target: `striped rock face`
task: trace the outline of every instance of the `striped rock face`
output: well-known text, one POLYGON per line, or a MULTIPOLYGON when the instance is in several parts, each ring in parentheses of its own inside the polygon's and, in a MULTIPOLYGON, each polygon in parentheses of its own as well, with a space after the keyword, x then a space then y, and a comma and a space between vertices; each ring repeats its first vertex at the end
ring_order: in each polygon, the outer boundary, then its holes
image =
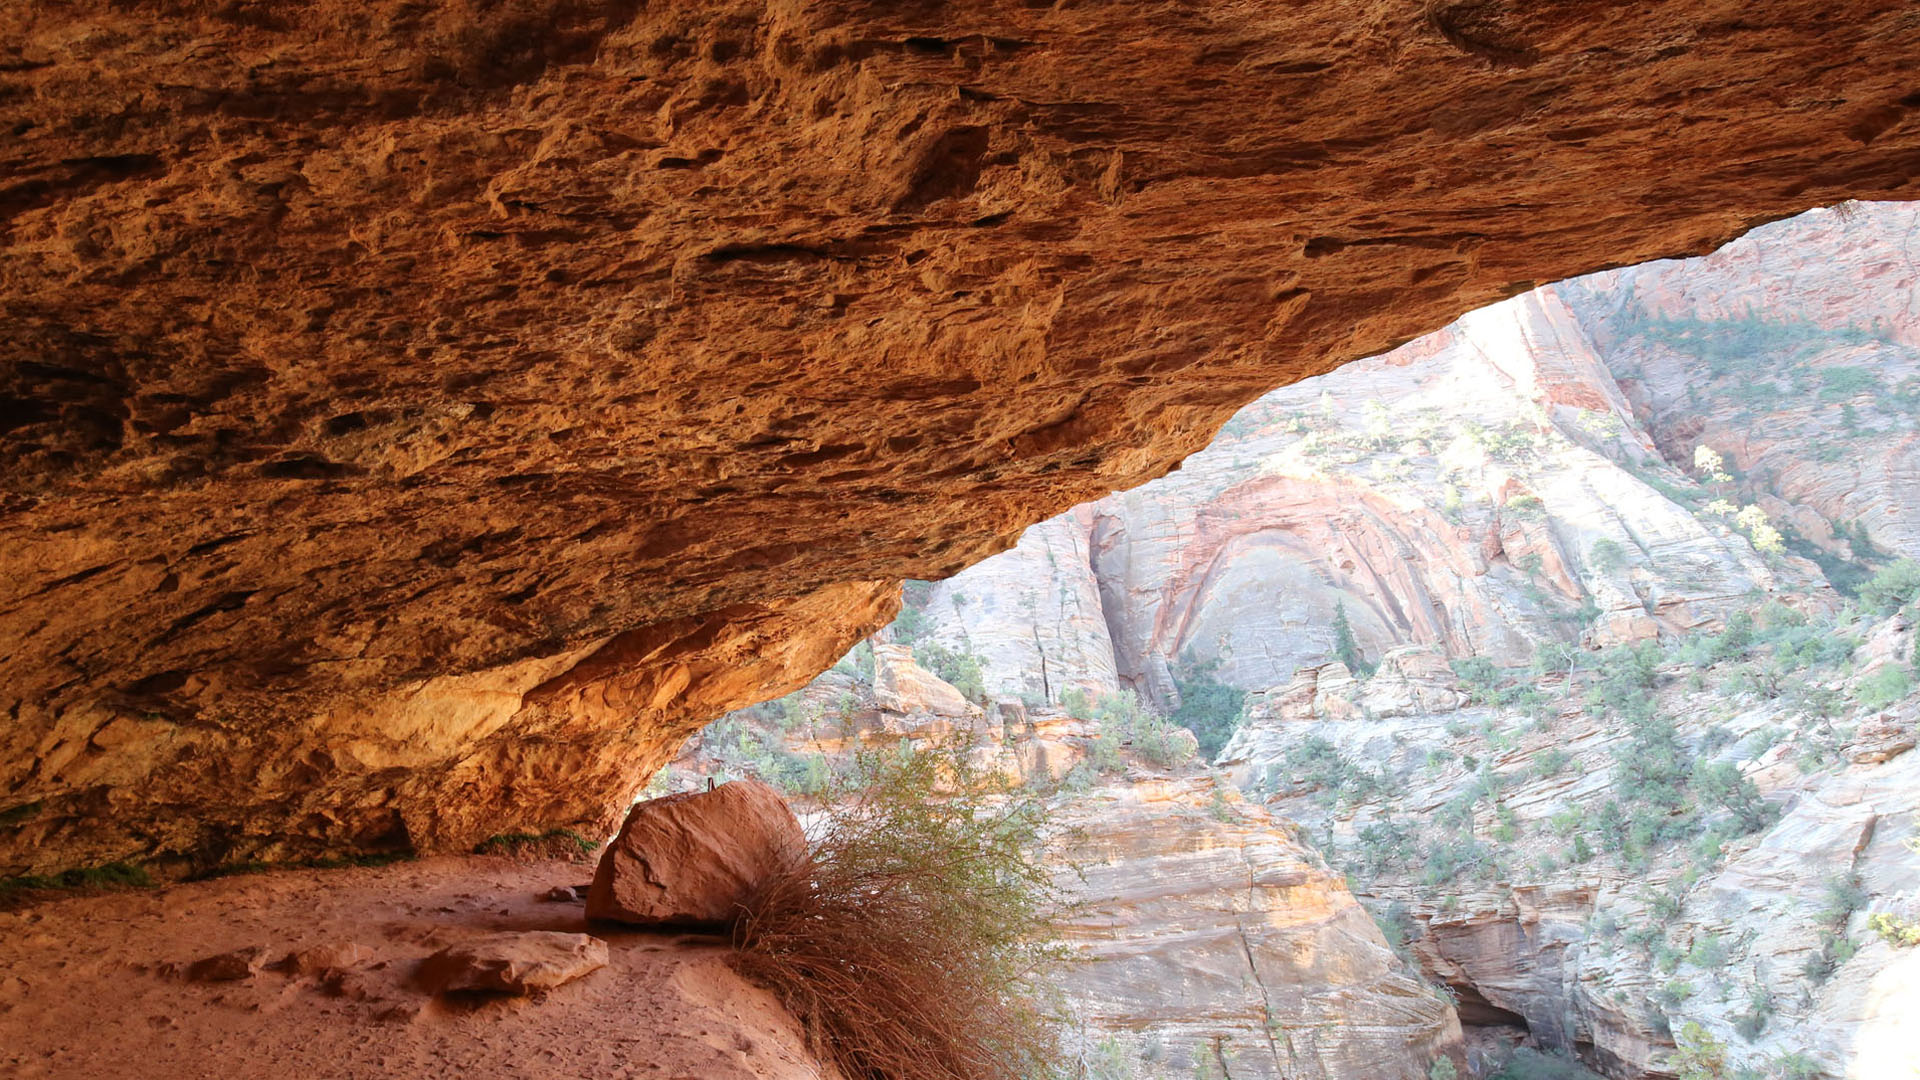
POLYGON ((1165 472, 1258 392, 1381 350, 1541 280, 1712 247, 1759 222, 1846 197, 1911 198, 1920 166, 1912 11, 1898 0, 1517 4, 1323 1, 1272 5, 736 3, 526 0, 505 4, 84 2, 0 13, 0 554, 0 874, 141 856, 198 864, 397 847, 454 849, 509 829, 602 826, 689 731, 724 709, 790 690, 893 611, 893 580, 939 577, 1011 544, 1023 525, 1165 472))

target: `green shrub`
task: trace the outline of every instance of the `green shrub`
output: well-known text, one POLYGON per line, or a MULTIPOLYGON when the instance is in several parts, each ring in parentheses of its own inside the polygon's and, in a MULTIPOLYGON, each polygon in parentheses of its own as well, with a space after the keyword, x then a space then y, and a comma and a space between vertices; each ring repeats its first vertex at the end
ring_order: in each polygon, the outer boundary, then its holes
POLYGON ((925 642, 915 648, 916 659, 925 668, 952 686, 970 701, 985 704, 986 698, 981 657, 963 650, 954 649, 932 642, 925 642))
POLYGON ((1831 875, 1824 880, 1822 890, 1822 904, 1815 915, 1820 921, 1836 928, 1842 927, 1849 920, 1853 913, 1866 904, 1869 898, 1859 874, 1854 871, 1831 875))
POLYGON ((1093 704, 1087 691, 1078 687, 1070 687, 1059 694, 1059 706, 1071 716, 1080 719, 1090 719, 1094 716, 1093 704))
POLYGON ((822 1051, 847 1076, 884 1076, 898 1080, 1016 1080, 1053 1074, 1059 1063, 1057 1024, 1032 996, 1031 974, 1061 958, 1053 923, 1064 898, 1041 851, 1048 829, 1045 803, 1037 794, 1016 790, 972 763, 970 743, 860 751, 834 785, 809 833, 811 855, 752 896, 735 931, 735 965, 747 976, 770 987, 804 1024, 822 1051))
POLYGON ((1763 1034, 1774 1011, 1774 1003, 1771 991, 1765 985, 1756 985, 1750 992, 1746 1009, 1735 1016, 1733 1023, 1736 1031, 1745 1041, 1751 1043, 1763 1034))
POLYGON ((1666 1064, 1678 1080, 1723 1080, 1726 1067, 1725 1047, 1696 1022, 1689 1021, 1681 1027, 1675 1038, 1675 1050, 1666 1064))
POLYGON ((1182 703, 1168 718, 1172 723, 1186 728, 1194 734, 1198 743, 1199 757, 1210 762, 1223 748, 1238 727, 1244 715, 1245 691, 1220 682, 1215 676, 1220 660, 1214 659, 1196 663, 1189 658, 1174 668, 1172 675, 1182 703))
POLYGON ((1388 817, 1364 825, 1357 833, 1356 862, 1360 869, 1368 875, 1376 875, 1393 866, 1407 867, 1411 865, 1417 854, 1414 835, 1411 830, 1388 817))
POLYGON ((1558 747, 1549 747, 1534 754, 1531 760, 1533 770, 1536 775, 1546 779, 1560 775, 1572 761, 1571 755, 1558 747))
POLYGON ((1332 625, 1334 654, 1357 678, 1365 678, 1371 675, 1374 668, 1366 662, 1359 649, 1348 619, 1343 601, 1337 601, 1332 625))
POLYGON ((1911 602, 1920 591, 1920 563, 1908 558, 1902 558, 1888 565, 1859 587, 1856 597, 1868 612, 1882 616, 1890 614, 1911 602))
POLYGON ((1695 989, 1691 982, 1681 979, 1667 981, 1656 993, 1654 998, 1669 1012, 1675 1011, 1695 994, 1695 989))
POLYGON ((1743 835, 1769 827, 1778 816, 1778 809, 1762 800, 1756 785, 1742 773, 1738 766, 1726 761, 1707 765, 1697 770, 1693 781, 1703 804, 1729 811, 1739 824, 1743 835))
POLYGON ((1094 711, 1103 735, 1109 732, 1117 732, 1136 758, 1162 768, 1173 768, 1183 764, 1193 756, 1193 747, 1168 720, 1144 708, 1132 692, 1123 690, 1116 694, 1102 696, 1094 711))
MULTIPOLYGON (((1632 735, 1628 742, 1616 750, 1613 789, 1620 802, 1671 815, 1680 810, 1686 802, 1685 789, 1691 766, 1691 757, 1679 740, 1673 722, 1666 717, 1649 715, 1645 719, 1629 721, 1632 735)), ((1662 826, 1655 830, 1667 836, 1662 826)))
POLYGON ((1774 1058, 1769 1064, 1770 1072, 1781 1080, 1819 1080, 1827 1075, 1826 1070, 1805 1054, 1799 1051, 1791 1051, 1774 1058))
POLYGON ((1604 572, 1612 572, 1623 568, 1626 563, 1625 550, 1619 543, 1609 538, 1603 537, 1595 541, 1590 549, 1589 562, 1597 570, 1604 572))
POLYGON ((1823 369, 1820 373, 1823 385, 1820 396, 1827 400, 1843 400, 1879 388, 1880 382, 1878 374, 1870 368, 1855 366, 1836 366, 1823 369))
POLYGON ((1717 971, 1723 969, 1729 961, 1729 951, 1724 941, 1716 934, 1704 931, 1693 943, 1686 956, 1687 962, 1706 971, 1717 971))
POLYGON ((1500 1070, 1490 1075, 1487 1080, 1600 1080, 1599 1075, 1588 1070, 1569 1057, 1545 1053, 1526 1047, 1520 1047, 1515 1049, 1500 1070))
POLYGON ((1856 690, 1856 696, 1860 705, 1867 710, 1879 710, 1907 696, 1911 689, 1911 680, 1907 669, 1887 663, 1860 681, 1856 690))
POLYGON ((1920 920, 1906 919, 1887 912, 1870 915, 1867 926, 1889 944, 1901 948, 1920 945, 1920 920))

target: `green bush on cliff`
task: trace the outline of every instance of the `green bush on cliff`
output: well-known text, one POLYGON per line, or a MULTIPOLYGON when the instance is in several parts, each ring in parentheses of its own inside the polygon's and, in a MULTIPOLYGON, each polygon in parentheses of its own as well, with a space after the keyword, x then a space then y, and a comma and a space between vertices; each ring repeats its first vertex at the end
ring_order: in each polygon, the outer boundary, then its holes
POLYGON ((1882 709, 1907 696, 1912 687, 1911 678, 1906 669, 1888 664, 1861 680, 1856 691, 1856 698, 1861 707, 1868 710, 1882 709))
POLYGON ((1698 1023, 1689 1021, 1676 1034, 1674 1051, 1666 1064, 1678 1080, 1724 1080, 1726 1066, 1725 1046, 1717 1041, 1698 1023))
POLYGON ((1879 912, 1869 917, 1868 928, 1873 931, 1889 944, 1899 948, 1912 947, 1920 944, 1920 920, 1906 919, 1888 912, 1879 912))
POLYGON ((1199 757, 1210 762, 1222 749, 1238 727, 1244 715, 1245 691, 1221 682, 1214 676, 1221 662, 1217 658, 1196 662, 1189 656, 1173 669, 1172 675, 1182 703, 1169 717, 1170 721, 1191 731, 1197 738, 1199 757))
POLYGON ((1856 597, 1866 611, 1879 616, 1889 615, 1912 602, 1920 592, 1920 563, 1903 557, 1885 567, 1858 588, 1856 597))
POLYGON ((1174 768, 1186 763, 1193 756, 1193 747, 1182 730, 1167 719, 1145 708, 1132 692, 1123 690, 1116 694, 1102 695, 1096 704, 1087 707, 1084 693, 1069 692, 1062 695, 1063 705, 1069 696, 1078 696, 1069 708, 1070 714, 1097 721, 1098 733, 1088 746, 1088 760, 1098 772, 1120 772, 1125 766, 1121 748, 1129 750, 1136 759, 1161 768, 1174 768), (1075 706, 1089 715, 1082 716, 1075 706))
POLYGON ((1738 766, 1728 762, 1718 762, 1699 768, 1694 779, 1696 791, 1704 804, 1730 812, 1739 825, 1741 834, 1753 832, 1770 826, 1778 815, 1777 808, 1763 801, 1755 784, 1742 773, 1738 766))
POLYGON ((926 669, 953 687, 969 700, 985 704, 986 692, 981 658, 973 653, 944 646, 928 640, 915 647, 915 657, 926 669))
POLYGON ((1598 1076, 1568 1057, 1546 1053, 1525 1047, 1518 1047, 1500 1070, 1490 1075, 1487 1080, 1601 1080, 1598 1076))
POLYGON ((1374 668, 1366 662, 1360 651, 1346 613, 1344 601, 1337 601, 1332 626, 1334 655, 1355 677, 1363 679, 1371 675, 1374 668))

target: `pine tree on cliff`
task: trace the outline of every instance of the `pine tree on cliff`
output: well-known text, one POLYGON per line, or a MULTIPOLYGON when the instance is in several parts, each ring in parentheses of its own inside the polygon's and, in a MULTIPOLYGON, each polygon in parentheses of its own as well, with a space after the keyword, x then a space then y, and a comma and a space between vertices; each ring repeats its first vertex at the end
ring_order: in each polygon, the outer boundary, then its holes
POLYGON ((1363 660, 1346 614, 1343 601, 1337 601, 1333 626, 1335 656, 1357 677, 1365 677, 1373 670, 1363 660))

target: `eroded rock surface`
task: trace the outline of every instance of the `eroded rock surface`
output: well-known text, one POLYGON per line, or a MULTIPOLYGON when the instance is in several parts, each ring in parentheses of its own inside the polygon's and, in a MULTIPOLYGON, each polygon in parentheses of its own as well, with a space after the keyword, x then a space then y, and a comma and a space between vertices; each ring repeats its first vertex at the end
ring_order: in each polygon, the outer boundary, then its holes
MULTIPOLYGON (((1893 947, 1865 928, 1872 909, 1912 916, 1920 869, 1913 852, 1920 759, 1908 752, 1858 764, 1851 749, 1875 724, 1913 731, 1920 701, 1911 696, 1882 713, 1860 709, 1831 673, 1807 676, 1816 689, 1833 690, 1829 719, 1804 719, 1794 702, 1741 695, 1734 664, 1709 677, 1717 693, 1690 690, 1676 675, 1657 701, 1696 777, 1712 762, 1736 763, 1771 809, 1751 835, 1733 834, 1701 856, 1703 825, 1682 842, 1630 860, 1619 854, 1628 826, 1592 831, 1622 795, 1630 726, 1549 684, 1534 713, 1475 705, 1401 714, 1297 708, 1260 700, 1222 757, 1224 766, 1357 876, 1360 896, 1382 908, 1397 906, 1424 968, 1456 989, 1463 1023, 1521 1033, 1541 1047, 1575 1054, 1614 1078, 1640 1077, 1662 1069, 1682 1019, 1697 1022, 1728 1047, 1730 1063, 1764 1069, 1784 1055, 1800 1053, 1820 1075, 1864 1079, 1910 1071, 1919 1061, 1888 1029, 1891 1014, 1912 1009, 1912 950, 1893 947), (1378 771, 1376 786, 1346 767, 1378 771)), ((1701 795, 1700 814, 1719 812, 1701 795)))
POLYGON ((1 791, 36 822, 0 836, 0 871, 168 852, 200 863, 356 848, 462 846, 513 827, 599 824, 700 720, 795 685, 888 614, 876 579, 937 578, 1010 543, 1027 523, 1166 471, 1255 394, 1433 329, 1464 310, 1568 274, 1712 247, 1758 222, 1847 196, 1911 196, 1917 159, 1911 13, 1902 2, 1204 5, 730 5, 549 0, 490 6, 109 4, 12 4, 0 18, 0 170, 0 387, 9 401, 0 438, 1 791), (779 656, 732 680, 689 658, 746 642, 779 656))
POLYGON ((435 993, 480 992, 525 995, 551 990, 607 966, 609 960, 608 943, 590 935, 552 931, 516 931, 479 936, 445 948, 422 961, 416 976, 422 986, 435 993))

